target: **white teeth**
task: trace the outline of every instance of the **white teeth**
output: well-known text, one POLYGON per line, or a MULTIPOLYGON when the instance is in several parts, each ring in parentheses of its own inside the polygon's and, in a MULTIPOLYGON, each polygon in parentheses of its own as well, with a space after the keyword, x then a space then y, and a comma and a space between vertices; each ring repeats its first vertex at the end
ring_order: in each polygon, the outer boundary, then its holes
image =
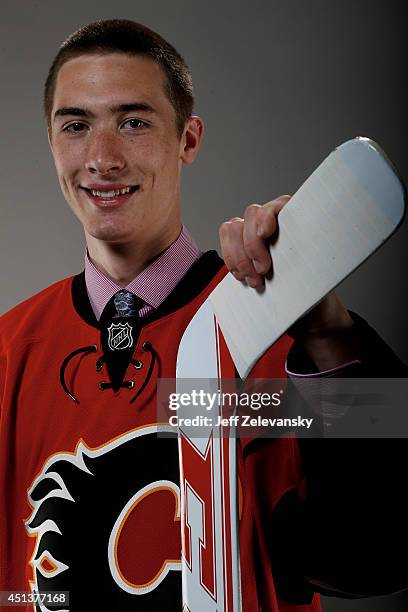
POLYGON ((110 198, 115 197, 113 196, 123 195, 130 192, 131 187, 129 185, 129 187, 107 191, 100 191, 92 189, 91 190, 92 195, 97 197, 110 198))

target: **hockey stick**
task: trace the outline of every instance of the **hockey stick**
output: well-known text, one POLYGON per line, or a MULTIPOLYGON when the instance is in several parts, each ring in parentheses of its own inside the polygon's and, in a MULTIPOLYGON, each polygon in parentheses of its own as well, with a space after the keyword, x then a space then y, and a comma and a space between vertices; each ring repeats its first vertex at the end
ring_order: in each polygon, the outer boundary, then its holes
MULTIPOLYGON (((312 308, 381 246, 395 231, 404 219, 406 201, 405 190, 393 167, 379 147, 368 138, 357 138, 343 144, 332 152, 299 189, 279 215, 279 236, 270 248, 273 264, 273 277, 267 280, 265 290, 258 292, 238 282, 229 274, 223 279, 191 320, 180 343, 177 362, 178 390, 186 389, 187 379, 198 379, 210 389, 210 379, 222 384, 222 361, 220 357, 220 328, 240 377, 245 378, 258 359, 290 326, 312 308)), ((194 612, 237 611, 240 607, 238 524, 234 435, 226 439, 209 426, 195 431, 180 427, 179 440, 181 483, 183 557, 182 561, 184 610, 194 612)))

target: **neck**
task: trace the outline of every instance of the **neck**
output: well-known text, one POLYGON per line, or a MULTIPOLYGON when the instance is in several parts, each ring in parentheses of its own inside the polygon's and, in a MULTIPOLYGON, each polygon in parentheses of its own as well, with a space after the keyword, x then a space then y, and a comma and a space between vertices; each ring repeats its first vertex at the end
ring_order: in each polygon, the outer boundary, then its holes
POLYGON ((89 256, 94 265, 104 274, 121 286, 125 287, 155 259, 177 239, 181 231, 181 225, 171 232, 158 236, 146 243, 142 241, 138 242, 122 243, 109 243, 96 239, 85 232, 86 240, 89 256))

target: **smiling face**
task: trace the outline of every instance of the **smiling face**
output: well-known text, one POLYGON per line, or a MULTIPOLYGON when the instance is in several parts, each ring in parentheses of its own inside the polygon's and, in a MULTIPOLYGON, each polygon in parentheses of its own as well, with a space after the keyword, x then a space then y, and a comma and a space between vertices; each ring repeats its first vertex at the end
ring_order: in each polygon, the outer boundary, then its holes
POLYGON ((84 227, 87 238, 114 244, 146 244, 156 241, 164 248, 176 238, 180 230, 179 187, 182 163, 192 163, 198 150, 203 127, 200 118, 190 117, 181 136, 177 132, 175 111, 166 93, 164 72, 157 63, 147 58, 113 53, 108 55, 83 55, 67 61, 60 69, 57 77, 49 133, 49 140, 61 188, 66 200, 84 227))

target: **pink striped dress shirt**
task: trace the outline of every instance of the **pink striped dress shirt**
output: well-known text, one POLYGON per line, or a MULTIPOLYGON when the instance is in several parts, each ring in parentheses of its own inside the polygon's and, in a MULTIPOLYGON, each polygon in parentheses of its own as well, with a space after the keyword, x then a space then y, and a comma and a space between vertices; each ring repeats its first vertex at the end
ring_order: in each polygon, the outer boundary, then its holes
MULTIPOLYGON (((192 264, 199 258, 202 253, 184 225, 178 238, 124 288, 140 297, 145 303, 138 313, 141 317, 145 316, 153 310, 158 308, 180 281, 192 264)), ((85 259, 85 280, 89 299, 97 320, 99 320, 103 310, 114 294, 123 288, 95 267, 86 250, 85 259)))

